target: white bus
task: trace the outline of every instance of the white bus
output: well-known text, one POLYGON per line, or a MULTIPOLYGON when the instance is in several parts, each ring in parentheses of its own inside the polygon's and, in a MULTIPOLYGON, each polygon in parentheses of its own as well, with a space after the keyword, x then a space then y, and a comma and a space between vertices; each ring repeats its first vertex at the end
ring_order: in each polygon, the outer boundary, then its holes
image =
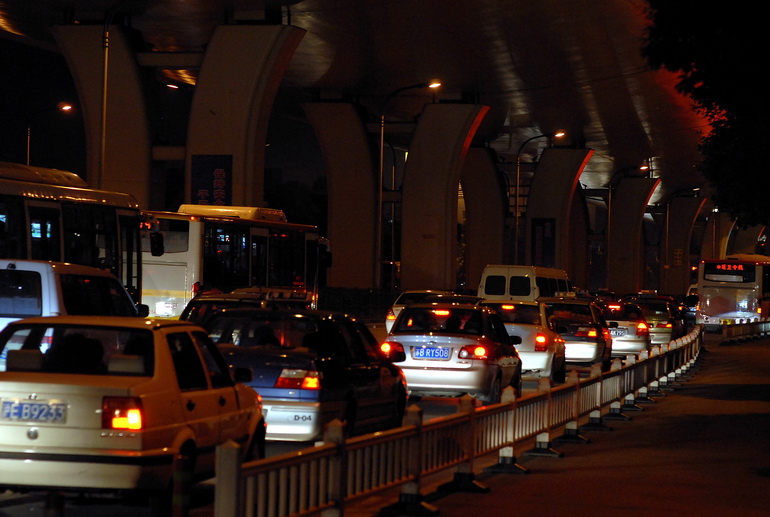
POLYGON ((723 259, 705 259, 700 262, 698 274, 697 289, 698 302, 696 310, 696 324, 703 324, 707 331, 720 331, 723 324, 730 324, 755 321, 762 317, 763 310, 768 310, 766 301, 770 295, 770 258, 762 255, 733 255, 723 259))
POLYGON ((319 288, 325 281, 326 268, 330 265, 330 254, 327 240, 320 236, 316 226, 288 223, 282 211, 268 208, 201 205, 182 205, 178 212, 145 211, 144 229, 142 233, 143 253, 143 302, 149 306, 151 316, 176 318, 195 295, 206 292, 230 292, 236 289, 249 288, 250 292, 263 292, 265 299, 280 297, 307 301, 308 305, 315 307, 319 288))
POLYGON ((109 271, 119 278, 138 304, 141 296, 141 264, 140 231, 141 213, 137 201, 130 194, 89 189, 86 182, 72 172, 0 162, 0 258, 15 259, 29 259, 65 262, 95 267, 109 271))

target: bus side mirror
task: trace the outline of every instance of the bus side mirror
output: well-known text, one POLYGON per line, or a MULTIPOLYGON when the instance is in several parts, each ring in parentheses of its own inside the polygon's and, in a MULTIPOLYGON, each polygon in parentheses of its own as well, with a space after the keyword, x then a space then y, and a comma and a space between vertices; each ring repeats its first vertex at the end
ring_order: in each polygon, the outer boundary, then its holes
POLYGON ((151 256, 161 256, 165 253, 164 246, 164 242, 163 235, 159 232, 151 232, 150 235, 150 240, 151 256))

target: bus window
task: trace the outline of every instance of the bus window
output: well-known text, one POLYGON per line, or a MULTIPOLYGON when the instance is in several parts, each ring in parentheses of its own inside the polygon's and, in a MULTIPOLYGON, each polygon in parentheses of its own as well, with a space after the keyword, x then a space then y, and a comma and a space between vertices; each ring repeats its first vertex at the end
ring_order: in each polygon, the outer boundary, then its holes
POLYGON ((43 260, 61 261, 60 215, 59 210, 55 208, 35 206, 29 206, 29 235, 31 246, 31 250, 30 259, 43 260))
POLYGON ((119 241, 117 233, 118 227, 116 211, 114 207, 104 207, 92 205, 84 206, 64 204, 62 208, 64 227, 65 253, 64 257, 65 261, 107 269, 120 278, 118 249, 119 241))
POLYGON ((24 245, 25 241, 20 237, 26 233, 25 229, 25 219, 23 203, 21 198, 8 197, 0 195, 0 258, 27 258, 27 251, 24 245))

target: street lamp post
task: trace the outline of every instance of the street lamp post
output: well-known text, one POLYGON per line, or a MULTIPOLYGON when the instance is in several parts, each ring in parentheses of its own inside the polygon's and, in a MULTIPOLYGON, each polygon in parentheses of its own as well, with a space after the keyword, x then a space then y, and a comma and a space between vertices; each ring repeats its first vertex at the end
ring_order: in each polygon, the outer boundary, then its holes
POLYGON ((531 137, 524 141, 520 146, 516 155, 516 174, 515 197, 514 231, 514 262, 518 264, 519 262, 519 214, 520 210, 519 203, 521 168, 521 154, 526 145, 535 139, 544 138, 560 138, 565 136, 565 132, 560 131, 553 134, 542 134, 531 137))
POLYGON ((379 144, 379 158, 377 196, 377 222, 375 248, 374 288, 381 288, 382 250, 383 195, 384 161, 385 127, 385 122, 386 110, 389 102, 395 97, 406 90, 426 88, 436 88, 442 85, 440 82, 435 81, 414 84, 396 89, 385 98, 380 113, 379 144))

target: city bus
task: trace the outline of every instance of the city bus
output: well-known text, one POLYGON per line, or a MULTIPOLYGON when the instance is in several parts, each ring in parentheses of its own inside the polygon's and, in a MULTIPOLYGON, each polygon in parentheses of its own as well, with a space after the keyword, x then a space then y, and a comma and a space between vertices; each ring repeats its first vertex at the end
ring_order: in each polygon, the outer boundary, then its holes
POLYGON ((149 306, 151 316, 172 318, 179 316, 188 302, 199 293, 227 293, 246 288, 255 296, 305 301, 309 307, 316 307, 319 287, 325 283, 326 271, 331 259, 328 241, 320 235, 317 226, 288 223, 282 210, 260 207, 246 207, 185 204, 176 212, 145 211, 142 236, 143 302, 149 306))
POLYGON ((0 162, 0 258, 13 259, 32 259, 71 263, 95 267, 109 271, 119 278, 137 303, 141 302, 141 262, 140 233, 141 211, 135 198, 130 194, 90 189, 82 178, 72 172, 5 162, 0 162))
POLYGON ((770 297, 770 257, 759 255, 732 255, 722 259, 705 259, 700 262, 698 273, 697 288, 698 302, 695 315, 696 323, 704 325, 707 331, 721 331, 722 325, 756 321, 767 314, 770 297))

